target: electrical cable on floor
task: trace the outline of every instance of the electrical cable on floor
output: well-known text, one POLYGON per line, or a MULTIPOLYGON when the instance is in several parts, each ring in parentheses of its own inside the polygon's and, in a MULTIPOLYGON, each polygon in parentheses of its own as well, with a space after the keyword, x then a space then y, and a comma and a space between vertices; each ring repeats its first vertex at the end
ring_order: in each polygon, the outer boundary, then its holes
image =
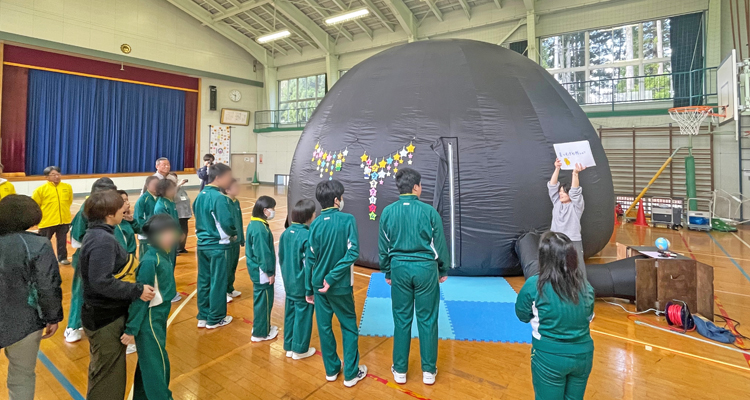
POLYGON ((627 310, 625 307, 620 304, 604 300, 604 302, 622 308, 626 313, 634 315, 638 315, 648 313, 653 311, 657 316, 664 314, 664 312, 651 308, 647 310, 639 312, 631 311, 627 310))

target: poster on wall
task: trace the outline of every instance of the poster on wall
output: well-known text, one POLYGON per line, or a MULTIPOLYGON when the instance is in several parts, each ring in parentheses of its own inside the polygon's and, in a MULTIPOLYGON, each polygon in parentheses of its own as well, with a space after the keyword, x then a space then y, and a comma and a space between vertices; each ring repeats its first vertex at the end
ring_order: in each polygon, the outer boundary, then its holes
POLYGON ((223 124, 232 125, 239 125, 248 126, 250 122, 250 111, 231 109, 222 108, 221 113, 221 118, 220 122, 223 124))
POLYGON ((209 148, 209 153, 214 155, 216 163, 222 163, 230 166, 231 142, 231 127, 219 126, 214 126, 210 125, 209 148))

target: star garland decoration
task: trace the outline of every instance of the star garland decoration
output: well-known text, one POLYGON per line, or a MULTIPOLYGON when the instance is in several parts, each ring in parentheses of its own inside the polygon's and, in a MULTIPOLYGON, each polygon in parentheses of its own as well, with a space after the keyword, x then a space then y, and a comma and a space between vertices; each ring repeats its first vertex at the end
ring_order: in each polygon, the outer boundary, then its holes
POLYGON ((334 172, 342 171, 341 170, 348 154, 348 147, 343 150, 327 151, 322 148, 318 142, 312 155, 311 161, 316 164, 316 171, 320 171, 319 175, 321 179, 327 172, 329 181, 333 179, 334 172))
POLYGON ((369 192, 369 219, 373 221, 377 219, 377 189, 378 185, 383 185, 386 177, 391 177, 395 178, 399 165, 406 163, 411 166, 415 148, 412 141, 408 146, 403 146, 401 150, 396 151, 386 156, 381 157, 371 158, 366 152, 360 157, 361 161, 360 169, 363 168, 364 179, 369 180, 370 187, 369 192))

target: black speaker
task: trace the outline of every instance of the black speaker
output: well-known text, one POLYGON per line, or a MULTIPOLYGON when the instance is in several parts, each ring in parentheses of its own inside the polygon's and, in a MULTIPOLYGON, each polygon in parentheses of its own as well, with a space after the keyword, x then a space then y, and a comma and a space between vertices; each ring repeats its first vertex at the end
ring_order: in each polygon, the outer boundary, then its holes
POLYGON ((210 106, 210 110, 213 111, 217 110, 217 90, 216 86, 209 86, 210 94, 210 102, 209 100, 210 106))

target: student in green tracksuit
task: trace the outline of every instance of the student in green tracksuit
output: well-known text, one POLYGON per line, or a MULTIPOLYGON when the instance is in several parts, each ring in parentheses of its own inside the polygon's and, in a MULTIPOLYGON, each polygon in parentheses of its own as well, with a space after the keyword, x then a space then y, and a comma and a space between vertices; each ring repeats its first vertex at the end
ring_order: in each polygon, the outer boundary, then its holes
POLYGON ((131 255, 135 256, 138 247, 138 243, 136 239, 136 233, 140 233, 140 227, 134 218, 130 208, 129 197, 127 192, 123 190, 117 190, 124 202, 123 209, 123 220, 119 225, 115 227, 114 234, 116 239, 126 250, 131 255))
POLYGON ((534 390, 538 400, 583 400, 588 378, 592 368, 594 347, 589 328, 594 309, 594 291, 579 267, 576 246, 565 234, 553 232, 546 232, 541 236, 539 248, 539 274, 531 277, 526 281, 518 295, 515 307, 516 314, 521 321, 530 322, 533 330, 532 335, 531 367, 534 390))
POLYGON ((142 227, 150 246, 146 254, 141 257, 135 280, 144 285, 152 285, 156 293, 151 301, 136 300, 129 306, 128 319, 120 341, 127 346, 134 340, 139 350, 139 356, 134 379, 133 400, 172 400, 172 394, 169 389, 170 375, 170 363, 166 348, 167 322, 171 308, 170 300, 176 293, 173 266, 168 252, 172 250, 178 241, 179 225, 171 217, 161 214, 156 214, 142 227))
MULTIPOLYGON (((83 302, 83 291, 82 282, 79 269, 80 250, 87 228, 88 222, 83 212, 84 207, 82 206, 72 221, 70 233, 71 235, 71 244, 75 251, 72 258, 72 266, 74 270, 71 291, 71 301, 67 324, 64 334, 66 342, 73 343, 81 340, 83 335, 83 329, 81 319, 81 309, 83 302)), ((110 178, 104 177, 98 179, 92 184, 91 193, 107 190, 117 190, 116 186, 110 178)))
MULTIPOLYGON (((156 188, 159 181, 159 178, 155 176, 149 176, 145 182, 146 191, 139 196, 134 208, 134 218, 139 226, 143 226, 153 214, 156 203, 156 188)), ((139 251, 139 256, 144 256, 148 249, 148 244, 146 236, 141 234, 138 234, 140 244, 139 251)))
POLYGON ((309 357, 315 354, 316 349, 309 346, 312 332, 312 321, 314 309, 314 300, 312 291, 306 293, 305 284, 305 253, 308 246, 309 226, 315 218, 316 205, 311 199, 304 199, 297 202, 292 210, 291 215, 292 224, 282 233, 279 243, 279 264, 281 269, 286 296, 284 326, 284 348, 287 356, 297 360, 309 357))
POLYGON ((337 353, 336 341, 332 329, 332 319, 334 315, 338 318, 342 332, 344 359, 344 386, 351 387, 367 376, 367 366, 359 365, 358 328, 353 296, 353 264, 359 257, 358 234, 356 220, 352 215, 342 213, 344 188, 340 181, 330 180, 317 184, 316 197, 322 208, 321 215, 310 225, 309 247, 306 253, 306 274, 305 285, 306 293, 314 293, 315 311, 327 381, 335 381, 341 369, 341 361, 337 353))
POLYGON ((437 372, 438 330, 438 319, 440 295, 439 284, 446 280, 450 262, 441 217, 433 207, 418 200, 422 190, 420 173, 410 168, 401 168, 396 175, 396 182, 400 195, 399 201, 385 207, 380 218, 379 249, 381 271, 385 273, 386 282, 391 286, 392 307, 394 328, 393 365, 391 369, 396 383, 406 383, 413 316, 416 311, 423 376, 423 384, 434 384, 437 372))
POLYGON ((274 291, 276 259, 273 236, 266 220, 274 219, 276 201, 268 196, 261 196, 256 200, 252 213, 252 217, 247 229, 245 250, 247 269, 253 284, 253 327, 251 341, 256 342, 274 339, 278 334, 278 326, 272 326, 270 320, 274 297, 274 291))
MULTIPOLYGON (((175 223, 179 224, 179 219, 174 201, 174 198, 176 194, 176 184, 172 181, 168 179, 162 179, 164 180, 159 180, 156 186, 156 203, 154 207, 153 215, 160 214, 166 214, 174 219, 175 223)), ((173 267, 176 267, 176 260, 177 250, 175 245, 175 249, 167 249, 170 261, 173 267)))
POLYGON ((220 190, 228 188, 232 180, 231 168, 224 164, 215 164, 209 171, 209 184, 204 187, 198 195, 193 205, 197 243, 198 269, 197 295, 198 309, 198 328, 214 329, 229 324, 232 320, 231 316, 226 315, 227 305, 226 301, 227 277, 227 265, 230 243, 235 240, 238 235, 232 216, 231 204, 228 198, 220 190))
POLYGON ((240 202, 236 197, 239 193, 240 189, 239 182, 234 178, 226 193, 230 200, 233 218, 234 223, 238 233, 237 239, 231 243, 229 253, 228 267, 227 272, 228 276, 227 295, 227 302, 231 302, 233 298, 237 297, 241 295, 240 291, 235 290, 234 285, 237 266, 239 261, 240 247, 245 246, 245 237, 244 226, 240 202))

